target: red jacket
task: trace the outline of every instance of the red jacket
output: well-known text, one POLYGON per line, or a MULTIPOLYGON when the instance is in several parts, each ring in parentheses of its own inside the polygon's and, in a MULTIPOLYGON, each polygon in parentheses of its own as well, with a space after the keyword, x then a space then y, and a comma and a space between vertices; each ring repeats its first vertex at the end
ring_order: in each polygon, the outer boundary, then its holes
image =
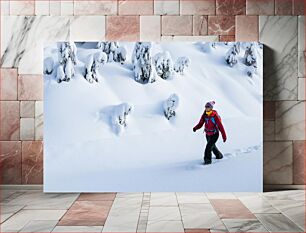
POLYGON ((225 141, 227 137, 223 126, 219 116, 218 115, 217 111, 213 110, 210 116, 208 116, 204 110, 204 113, 203 113, 199 122, 194 128, 194 130, 198 130, 199 129, 205 124, 205 126, 204 131, 205 131, 207 135, 212 135, 219 131, 221 132, 223 140, 225 141))

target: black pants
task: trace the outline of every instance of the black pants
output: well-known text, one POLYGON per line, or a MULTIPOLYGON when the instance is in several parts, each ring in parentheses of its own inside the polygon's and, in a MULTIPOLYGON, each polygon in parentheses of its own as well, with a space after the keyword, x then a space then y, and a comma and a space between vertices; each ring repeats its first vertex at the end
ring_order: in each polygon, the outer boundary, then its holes
POLYGON ((204 161, 207 162, 211 162, 212 156, 212 152, 214 153, 217 159, 223 157, 222 153, 219 151, 215 144, 217 141, 219 137, 219 132, 216 133, 212 135, 207 135, 206 133, 207 144, 205 150, 204 161))

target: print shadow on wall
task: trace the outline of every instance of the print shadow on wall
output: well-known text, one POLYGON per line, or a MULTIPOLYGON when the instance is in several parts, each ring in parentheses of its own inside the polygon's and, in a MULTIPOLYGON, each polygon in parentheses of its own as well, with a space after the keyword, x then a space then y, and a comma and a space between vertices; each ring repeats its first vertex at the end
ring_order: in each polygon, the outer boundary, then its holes
POLYGON ((44 192, 148 192, 153 191, 202 192, 240 191, 249 192, 262 191, 263 185, 263 126, 262 110, 263 90, 263 45, 255 42, 114 42, 60 42, 44 46, 44 115, 45 119, 44 138, 44 192))

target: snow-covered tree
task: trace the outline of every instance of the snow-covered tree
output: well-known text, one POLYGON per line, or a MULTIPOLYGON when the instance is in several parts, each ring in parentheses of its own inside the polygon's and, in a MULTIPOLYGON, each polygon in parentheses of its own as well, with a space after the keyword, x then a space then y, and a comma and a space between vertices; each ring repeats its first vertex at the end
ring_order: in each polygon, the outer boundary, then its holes
POLYGON ((156 79, 156 71, 153 64, 151 53, 151 43, 147 42, 137 42, 135 45, 132 56, 132 60, 133 66, 134 76, 136 81, 142 83, 151 83, 155 81, 156 79))
POLYGON ((70 79, 74 78, 75 74, 74 65, 71 59, 72 58, 69 58, 65 65, 65 69, 66 81, 70 81, 70 79))
POLYGON ((177 94, 172 94, 165 102, 164 100, 163 108, 165 117, 169 120, 176 115, 176 110, 178 107, 179 102, 179 98, 177 94))
POLYGON ((248 76, 251 78, 256 74, 256 68, 253 66, 248 66, 246 71, 248 76))
POLYGON ((173 77, 174 75, 174 71, 173 62, 170 54, 168 51, 164 51, 164 52, 157 53, 154 57, 154 64, 156 69, 157 75, 164 79, 169 79, 173 77))
POLYGON ((238 61, 236 56, 240 53, 240 44, 238 41, 237 43, 233 43, 235 44, 230 48, 226 54, 225 59, 228 65, 229 64, 231 67, 234 66, 238 61))
POLYGON ((252 66, 256 68, 257 66, 257 60, 255 48, 253 43, 250 43, 246 48, 244 58, 244 63, 248 66, 252 66))
POLYGON ((59 64, 57 68, 57 72, 56 77, 58 83, 61 83, 62 81, 66 81, 66 76, 64 70, 64 66, 60 64, 59 64))
POLYGON ((54 62, 52 58, 53 57, 46 57, 48 58, 44 59, 44 72, 43 70, 44 74, 50 75, 51 74, 52 74, 54 67, 54 62))
POLYGON ((214 48, 215 50, 215 43, 209 42, 198 42, 197 44, 201 50, 205 53, 210 53, 214 48))
POLYGON ((90 54, 86 61, 85 68, 85 72, 84 76, 87 81, 91 83, 94 81, 98 82, 97 73, 97 71, 99 67, 99 62, 98 62, 94 59, 94 55, 96 54, 90 54))
POLYGON ((124 64, 124 63, 126 60, 126 56, 127 52, 125 47, 123 46, 118 46, 120 47, 116 48, 114 55, 114 61, 118 62, 122 64, 124 64))
POLYGON ((181 74, 182 75, 183 75, 186 68, 189 67, 190 63, 190 59, 187 57, 178 57, 174 65, 174 69, 176 72, 181 74))
POLYGON ((74 42, 61 42, 63 43, 58 43, 58 50, 59 63, 60 65, 57 70, 57 80, 60 84, 61 81, 65 81, 67 82, 75 76, 75 71, 74 67, 77 63, 77 48, 74 42), (63 76, 62 72, 63 70, 64 74, 63 76))
POLYGON ((111 118, 112 126, 113 130, 114 130, 119 134, 121 133, 123 129, 127 126, 127 118, 130 113, 131 115, 132 110, 132 106, 130 104, 126 103, 124 103, 114 106, 113 111, 111 118))
POLYGON ((97 44, 97 48, 99 49, 103 52, 107 54, 107 62, 118 62, 122 64, 125 62, 126 58, 126 49, 124 46, 120 46, 119 43, 120 42, 98 42, 97 44))
POLYGON ((106 53, 102 51, 99 51, 95 53, 94 56, 94 60, 100 63, 101 64, 105 64, 107 61, 107 55, 106 53))

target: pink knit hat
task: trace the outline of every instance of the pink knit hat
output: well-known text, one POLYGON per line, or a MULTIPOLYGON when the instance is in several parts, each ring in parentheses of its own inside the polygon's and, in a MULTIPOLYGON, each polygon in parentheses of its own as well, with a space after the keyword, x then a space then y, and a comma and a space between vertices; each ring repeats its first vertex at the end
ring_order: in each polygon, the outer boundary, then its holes
POLYGON ((215 101, 210 101, 209 103, 208 101, 205 105, 205 107, 213 108, 213 107, 215 103, 215 101))

